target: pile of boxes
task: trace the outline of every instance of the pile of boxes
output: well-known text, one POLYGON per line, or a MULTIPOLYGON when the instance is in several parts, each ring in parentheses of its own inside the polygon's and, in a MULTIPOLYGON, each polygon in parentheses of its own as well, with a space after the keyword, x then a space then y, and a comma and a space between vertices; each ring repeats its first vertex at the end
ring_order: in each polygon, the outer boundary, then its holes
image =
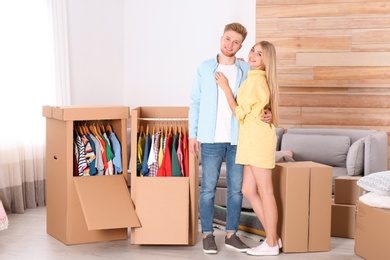
POLYGON ((357 181, 362 177, 358 176, 340 176, 335 179, 334 198, 332 205, 332 218, 331 235, 335 237, 351 238, 355 238, 355 222, 356 202, 361 195, 363 194, 363 190, 357 185, 357 181))

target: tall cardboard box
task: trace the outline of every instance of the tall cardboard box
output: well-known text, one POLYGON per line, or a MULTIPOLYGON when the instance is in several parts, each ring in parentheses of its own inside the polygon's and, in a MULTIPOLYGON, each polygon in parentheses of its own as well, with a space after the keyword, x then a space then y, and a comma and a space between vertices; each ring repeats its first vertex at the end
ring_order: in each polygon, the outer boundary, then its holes
POLYGON ((367 260, 386 260, 390 259, 390 249, 389 245, 390 237, 390 210, 378 208, 367 205, 360 201, 357 201, 356 227, 355 244, 355 254, 367 260))
POLYGON ((277 163, 273 171, 273 182, 275 197, 277 204, 279 217, 278 222, 278 232, 283 242, 283 252, 330 251, 331 212, 332 192, 332 167, 314 162, 287 162, 285 163, 277 163))
POLYGON ((126 145, 126 123, 129 116, 129 107, 121 106, 93 107, 61 107, 43 106, 43 115, 46 119, 46 214, 47 233, 67 245, 114 240, 128 239, 128 227, 140 226, 130 195, 127 184, 126 174, 114 175, 73 177, 74 139, 74 122, 82 121, 88 123, 97 121, 110 123, 117 137, 121 144, 123 173, 127 173, 127 166, 126 145))
POLYGON ((342 204, 355 205, 356 201, 362 195, 363 195, 364 190, 362 188, 357 185, 357 181, 362 177, 360 176, 340 176, 335 179, 334 201, 335 204, 342 204))
MULTIPOLYGON (((137 176, 137 156, 131 156, 131 197, 134 202, 137 214, 139 218, 141 226, 131 228, 131 244, 158 244, 195 245, 197 240, 198 230, 198 183, 199 161, 191 154, 189 154, 189 177, 147 177, 137 176)), ((135 130, 142 126, 145 129, 151 130, 160 127, 173 129, 177 127, 188 128, 188 107, 139 107, 132 110, 131 115, 131 128, 135 130)), ((137 155, 137 131, 131 130, 131 155, 137 155)))
POLYGON ((331 229, 331 236, 335 237, 354 238, 355 236, 355 219, 356 205, 340 204, 335 204, 333 200, 332 206, 331 229))

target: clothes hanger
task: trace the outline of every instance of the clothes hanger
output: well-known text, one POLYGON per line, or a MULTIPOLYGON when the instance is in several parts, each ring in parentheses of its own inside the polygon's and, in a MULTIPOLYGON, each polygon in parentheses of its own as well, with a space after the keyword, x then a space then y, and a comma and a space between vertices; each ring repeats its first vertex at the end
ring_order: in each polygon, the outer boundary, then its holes
POLYGON ((90 134, 90 132, 86 124, 86 123, 81 127, 83 127, 84 133, 88 135, 90 134))
POLYGON ((111 135, 112 131, 113 132, 112 128, 110 124, 107 124, 106 126, 106 130, 109 135, 111 135))
POLYGON ((104 134, 106 132, 105 128, 103 124, 100 124, 98 125, 100 129, 102 134, 104 134))

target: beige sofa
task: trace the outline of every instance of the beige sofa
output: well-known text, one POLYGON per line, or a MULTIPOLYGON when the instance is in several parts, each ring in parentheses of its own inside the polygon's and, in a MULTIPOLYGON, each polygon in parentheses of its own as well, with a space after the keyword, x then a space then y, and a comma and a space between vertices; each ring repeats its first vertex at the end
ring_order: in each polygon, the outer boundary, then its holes
MULTIPOLYGON (((293 161, 312 161, 332 166, 333 174, 333 180, 339 176, 352 175, 363 176, 372 173, 387 170, 387 154, 388 148, 387 133, 383 131, 364 129, 332 128, 291 128, 289 129, 277 128, 278 143, 277 144, 277 150, 290 150, 294 153, 292 159, 278 151, 275 160, 282 161, 286 160, 293 161)), ((226 206, 227 191, 226 188, 226 169, 225 164, 223 164, 219 181, 215 197, 215 204, 221 206, 226 206)), ((242 207, 248 209, 252 209, 249 203, 244 197, 242 207)), ((202 166, 200 161, 200 180, 201 182, 202 166)))

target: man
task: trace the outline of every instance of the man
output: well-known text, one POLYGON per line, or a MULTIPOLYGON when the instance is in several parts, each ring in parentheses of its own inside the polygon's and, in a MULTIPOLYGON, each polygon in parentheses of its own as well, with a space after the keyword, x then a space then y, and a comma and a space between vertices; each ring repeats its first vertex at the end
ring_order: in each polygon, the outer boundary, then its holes
MULTIPOLYGON (((228 79, 229 84, 235 97, 240 84, 246 79, 247 72, 250 68, 245 62, 235 57, 247 35, 246 27, 238 23, 232 23, 226 25, 220 41, 220 53, 214 58, 203 62, 198 68, 196 76, 191 93, 191 100, 189 116, 189 144, 190 152, 197 156, 201 149, 202 171, 202 178, 199 203, 199 209, 203 239, 203 249, 205 253, 218 253, 213 232, 214 200, 217 183, 219 177, 222 162, 226 161, 227 172, 226 174, 228 191, 227 206, 227 213, 225 245, 240 252, 246 252, 249 248, 236 234, 238 227, 242 202, 242 188, 243 166, 235 163, 239 124, 229 107, 226 97, 215 81, 215 75, 217 71, 222 72, 228 79)), ((261 120, 267 122, 271 119, 269 115, 261 120)))

